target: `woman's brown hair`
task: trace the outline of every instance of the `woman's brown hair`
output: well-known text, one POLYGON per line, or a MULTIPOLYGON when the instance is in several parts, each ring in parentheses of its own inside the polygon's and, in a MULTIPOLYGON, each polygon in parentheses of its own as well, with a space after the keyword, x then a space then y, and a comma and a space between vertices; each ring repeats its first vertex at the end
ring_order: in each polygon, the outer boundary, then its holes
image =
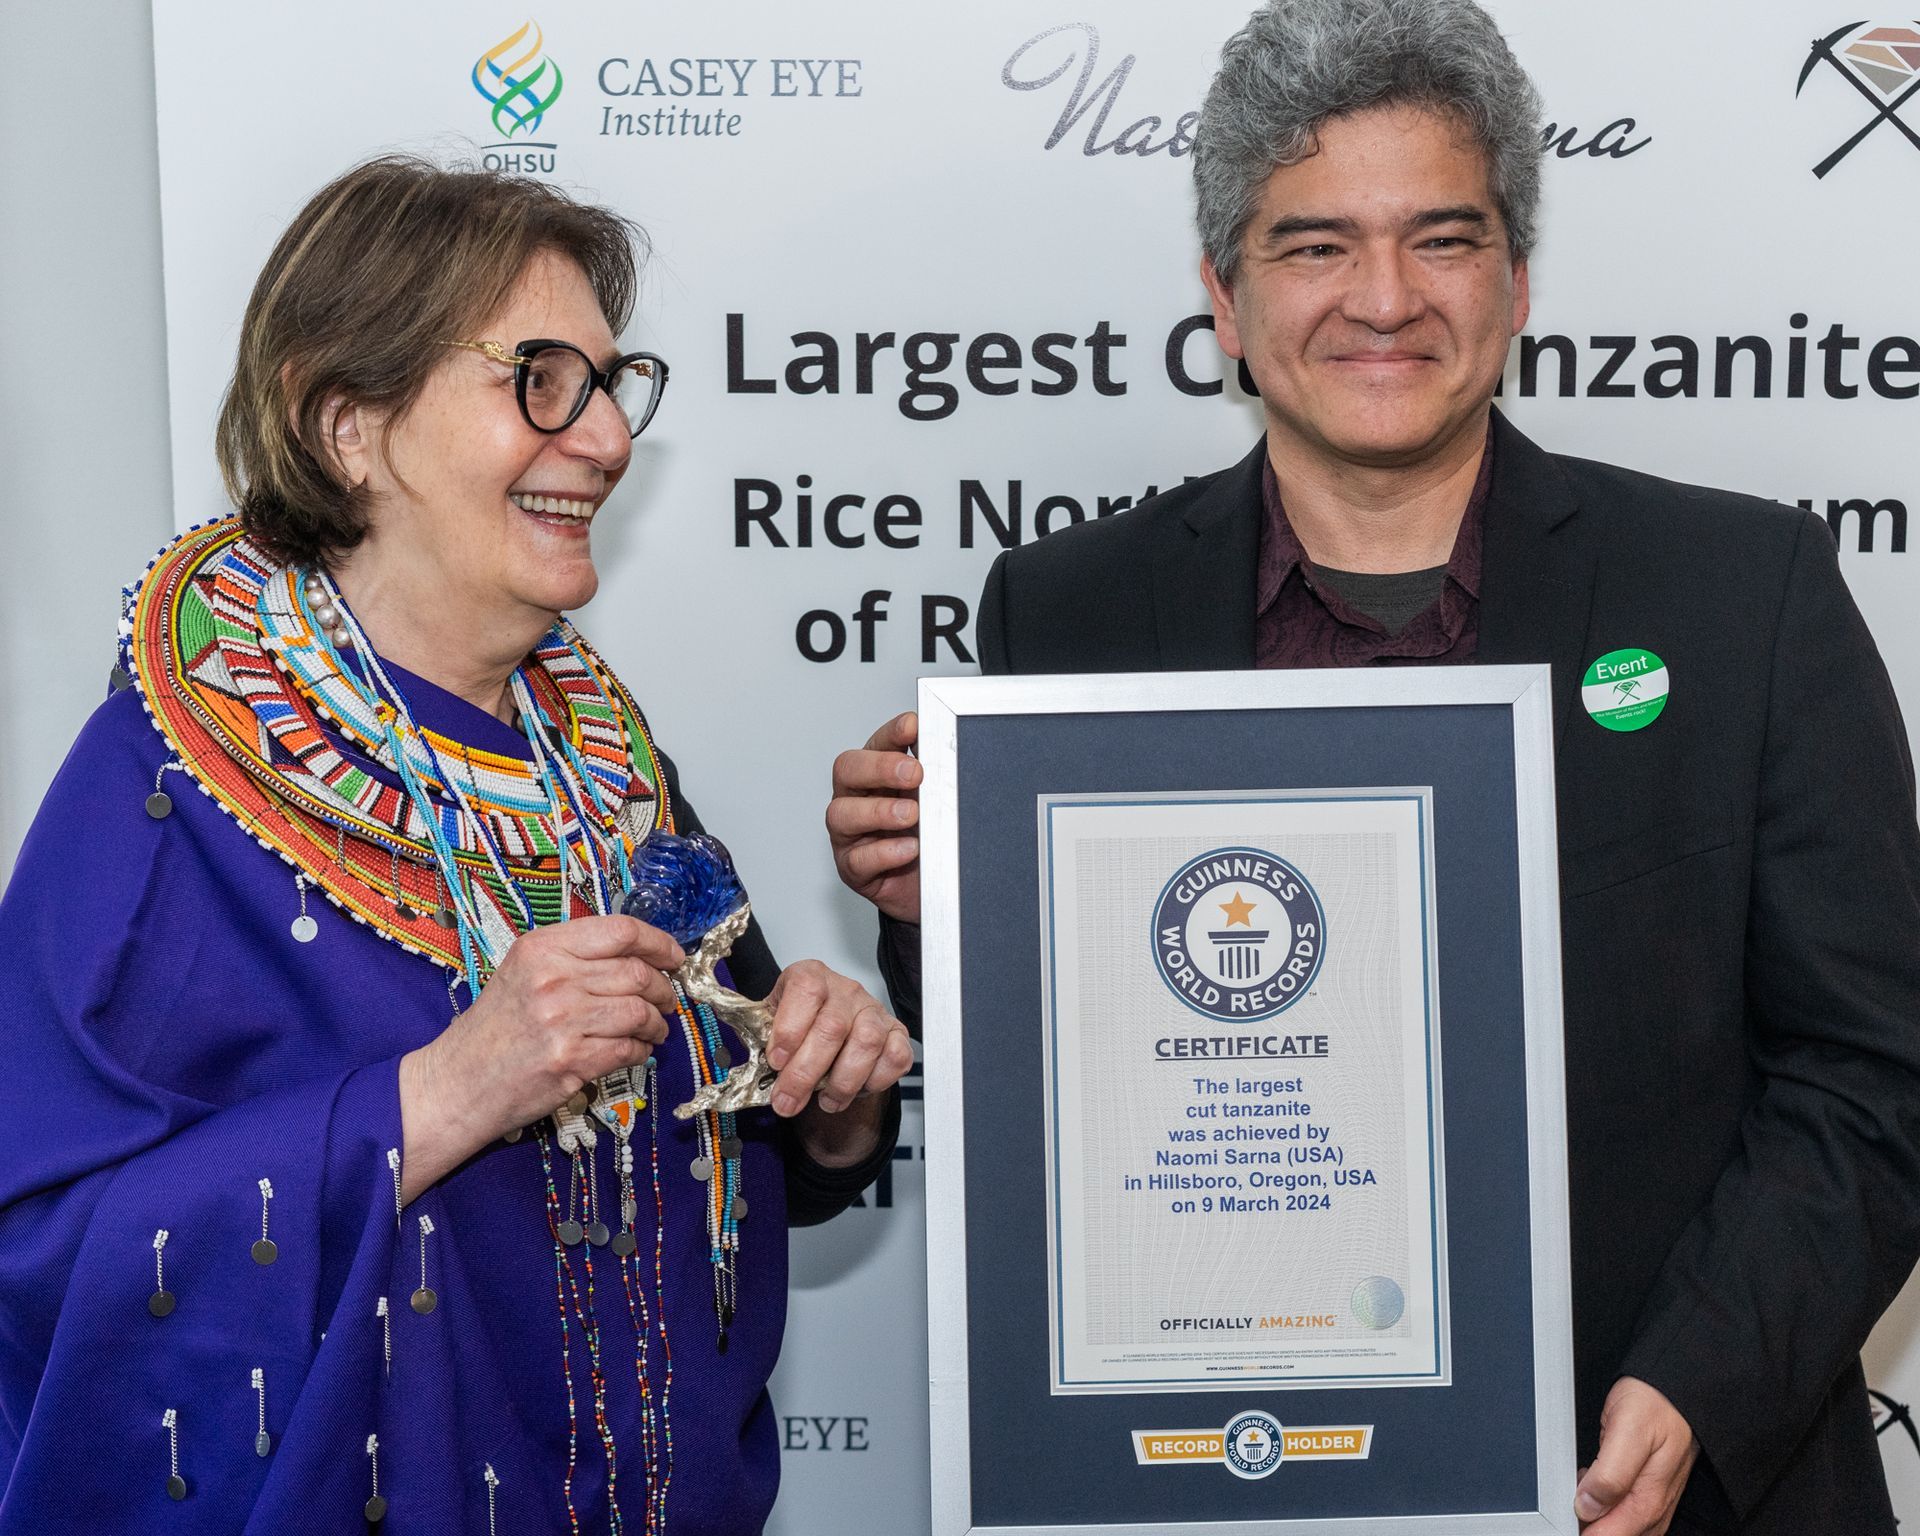
POLYGON ((216 452, 228 494, 240 511, 245 529, 281 559, 321 565, 357 546, 367 528, 366 492, 347 483, 329 449, 332 411, 340 401, 371 408, 392 420, 403 416, 447 354, 442 343, 465 336, 502 306, 530 260, 543 251, 558 252, 580 266, 616 336, 630 318, 645 237, 631 221, 530 178, 476 169, 445 169, 413 156, 387 155, 356 166, 313 196, 280 238, 256 282, 243 321, 238 357, 216 428, 216 452))

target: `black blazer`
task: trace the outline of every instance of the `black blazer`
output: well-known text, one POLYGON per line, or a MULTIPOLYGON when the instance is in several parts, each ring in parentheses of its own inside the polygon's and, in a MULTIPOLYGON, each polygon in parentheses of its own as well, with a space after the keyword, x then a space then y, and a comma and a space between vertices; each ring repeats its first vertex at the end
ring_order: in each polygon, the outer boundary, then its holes
MULTIPOLYGON (((1652 1382, 1686 1415, 1704 1449, 1675 1530, 1851 1536, 1895 1530, 1857 1353, 1920 1254, 1920 842, 1908 745, 1889 680, 1839 572, 1834 540, 1818 518, 1782 506, 1544 453, 1496 413, 1494 474, 1486 514, 1477 660, 1552 664, 1561 870, 1577 1411, 1582 1462, 1592 1459, 1605 1392, 1623 1374, 1652 1382), (1642 731, 1613 733, 1587 718, 1577 694, 1593 657, 1634 645, 1666 660, 1672 688, 1664 714, 1642 731)), ((991 570, 979 608, 979 648, 987 673, 1252 668, 1263 444, 1235 467, 1003 555, 991 570)))

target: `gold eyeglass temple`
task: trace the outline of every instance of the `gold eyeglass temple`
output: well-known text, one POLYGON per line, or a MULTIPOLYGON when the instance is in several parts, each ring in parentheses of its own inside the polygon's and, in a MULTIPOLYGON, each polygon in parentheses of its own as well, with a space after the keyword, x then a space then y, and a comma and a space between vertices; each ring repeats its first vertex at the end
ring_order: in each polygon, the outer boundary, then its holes
POLYGON ((499 343, 491 341, 451 340, 443 344, 451 346, 476 351, 499 363, 512 366, 527 364, 530 359, 509 351, 499 343))
MULTIPOLYGON (((510 351, 495 341, 452 340, 442 344, 454 347, 476 351, 499 363, 512 366, 524 365, 532 360, 510 351)), ((642 358, 628 365, 638 377, 652 378, 654 373, 653 363, 642 358)))

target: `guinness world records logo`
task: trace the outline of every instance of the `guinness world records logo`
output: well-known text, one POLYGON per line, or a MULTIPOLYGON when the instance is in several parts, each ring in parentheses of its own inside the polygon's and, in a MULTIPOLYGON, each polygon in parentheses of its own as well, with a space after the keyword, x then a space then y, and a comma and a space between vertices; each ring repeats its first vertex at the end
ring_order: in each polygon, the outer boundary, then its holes
POLYGON ((1325 950, 1325 918, 1316 892, 1297 868, 1265 849, 1234 846, 1211 850, 1186 862, 1167 883, 1154 906, 1152 939, 1155 961, 1164 982, 1184 1004, 1207 1017, 1230 1023, 1253 1022, 1273 1016, 1301 1000, 1317 974, 1325 950))
POLYGON ((1251 1410, 1237 1415, 1224 1429, 1223 1459, 1231 1472, 1244 1479, 1256 1479, 1266 1477, 1281 1464, 1285 1454, 1285 1432, 1277 1420, 1265 1411, 1251 1410))

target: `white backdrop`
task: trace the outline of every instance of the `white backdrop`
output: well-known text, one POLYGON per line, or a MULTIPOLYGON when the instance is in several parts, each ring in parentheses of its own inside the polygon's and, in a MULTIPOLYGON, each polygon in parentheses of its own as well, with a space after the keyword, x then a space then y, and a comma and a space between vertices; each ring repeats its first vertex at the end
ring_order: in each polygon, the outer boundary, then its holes
MULTIPOLYGON (((635 215, 658 248, 630 338, 670 359, 673 387, 595 536, 604 586, 581 622, 637 693, 707 820, 733 845, 778 950, 871 975, 870 915, 834 883, 821 824, 830 757, 911 700, 914 677, 970 660, 922 627, 965 614, 1018 499, 1021 536, 1231 462, 1257 435, 1258 408, 1239 391, 1189 392, 1223 371, 1204 329, 1168 354, 1180 322, 1202 312, 1181 115, 1191 111, 1249 0, 980 0, 962 9, 738 0, 724 7, 539 0, 537 13, 467 0, 240 7, 175 0, 154 9, 176 523, 223 510, 209 442, 246 295, 271 242, 307 195, 357 158, 389 146, 498 157, 635 215), (504 140, 471 77, 478 59, 531 21, 563 87, 539 123, 504 140), (856 335, 891 333, 860 389, 856 335)), ((1768 0, 1740 9, 1616 0, 1599 28, 1590 9, 1542 0, 1499 0, 1493 7, 1545 93, 1555 126, 1532 326, 1507 373, 1505 406, 1544 445, 1829 510, 1841 522, 1844 570, 1880 641, 1911 721, 1920 721, 1920 641, 1911 612, 1906 513, 1920 498, 1914 455, 1920 304, 1912 279, 1920 147, 1884 121, 1823 179, 1811 169, 1875 116, 1860 87, 1823 62, 1795 95, 1810 40, 1854 19, 1822 0, 1768 0), (1758 389, 1750 347, 1716 391, 1718 339, 1748 337, 1772 349, 1770 390, 1758 389), (1882 506, 1866 540, 1855 499, 1882 506)), ((776 1386, 788 1479, 773 1529, 797 1535, 877 1518, 889 1534, 925 1530, 924 1268, 919 1114, 911 1110, 890 1191, 821 1232, 796 1234, 792 1325, 776 1386)), ((1908 1296, 1874 1342, 1871 1374, 1901 1401, 1920 1395, 1908 1296)), ((1902 1507, 1920 1518, 1920 1456, 1898 1434, 1882 1439, 1902 1507)))

